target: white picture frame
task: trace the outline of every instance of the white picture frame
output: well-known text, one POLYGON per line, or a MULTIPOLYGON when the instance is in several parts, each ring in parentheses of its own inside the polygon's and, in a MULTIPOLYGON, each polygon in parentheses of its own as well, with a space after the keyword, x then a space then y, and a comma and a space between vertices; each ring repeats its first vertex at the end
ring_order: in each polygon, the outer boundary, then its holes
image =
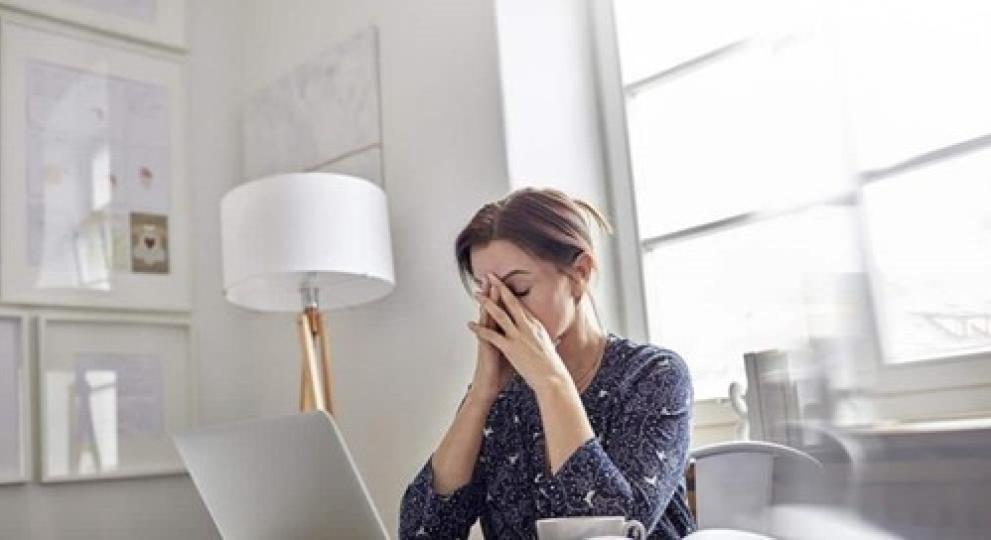
POLYGON ((0 308, 0 485, 7 484, 25 483, 31 479, 32 463, 31 454, 32 444, 32 408, 30 347, 29 316, 24 312, 0 308))
POLYGON ((0 21, 0 148, 0 298, 5 303, 51 306, 93 307, 186 312, 191 308, 188 201, 185 168, 183 65, 178 57, 108 42, 101 38, 5 15, 0 21))
POLYGON ((186 49, 185 20, 186 0, 0 0, 0 5, 28 13, 39 15, 125 37, 181 50, 186 49))
POLYGON ((189 320, 182 318, 104 316, 72 313, 42 315, 37 318, 38 382, 38 402, 41 482, 46 483, 182 474, 185 468, 174 445, 173 435, 192 428, 196 417, 194 383, 193 330, 189 320))

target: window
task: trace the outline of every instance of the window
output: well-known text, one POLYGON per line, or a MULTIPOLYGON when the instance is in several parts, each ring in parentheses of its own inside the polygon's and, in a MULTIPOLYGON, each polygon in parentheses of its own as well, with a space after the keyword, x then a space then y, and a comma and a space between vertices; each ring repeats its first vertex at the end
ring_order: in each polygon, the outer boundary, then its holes
POLYGON ((724 398, 729 381, 744 380, 742 354, 772 348, 799 348, 823 336, 863 331, 876 343, 883 365, 891 366, 977 354, 991 359, 991 99, 991 71, 984 69, 991 54, 991 4, 975 1, 785 0, 745 2, 730 0, 660 1, 614 0, 613 9, 632 188, 649 338, 682 353, 692 367, 698 399, 724 398))

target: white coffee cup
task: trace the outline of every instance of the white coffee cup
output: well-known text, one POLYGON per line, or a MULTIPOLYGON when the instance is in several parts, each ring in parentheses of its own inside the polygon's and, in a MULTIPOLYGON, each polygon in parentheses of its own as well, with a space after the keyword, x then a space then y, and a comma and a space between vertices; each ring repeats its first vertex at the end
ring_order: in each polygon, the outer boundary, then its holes
POLYGON ((552 518, 537 520, 536 525, 539 540, 583 540, 594 537, 605 536, 618 536, 622 538, 628 538, 628 533, 632 530, 635 534, 634 538, 641 540, 646 539, 646 532, 644 526, 636 520, 627 520, 622 516, 583 516, 581 517, 574 517, 552 518))

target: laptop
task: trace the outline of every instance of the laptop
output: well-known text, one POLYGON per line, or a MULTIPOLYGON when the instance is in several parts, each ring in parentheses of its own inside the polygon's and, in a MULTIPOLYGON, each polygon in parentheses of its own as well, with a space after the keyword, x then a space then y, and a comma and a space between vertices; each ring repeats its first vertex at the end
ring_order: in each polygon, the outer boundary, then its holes
POLYGON ((222 536, 230 540, 267 539, 389 539, 387 532, 338 429, 331 416, 320 410, 309 413, 239 422, 176 435, 175 441, 180 454, 209 512, 222 536))

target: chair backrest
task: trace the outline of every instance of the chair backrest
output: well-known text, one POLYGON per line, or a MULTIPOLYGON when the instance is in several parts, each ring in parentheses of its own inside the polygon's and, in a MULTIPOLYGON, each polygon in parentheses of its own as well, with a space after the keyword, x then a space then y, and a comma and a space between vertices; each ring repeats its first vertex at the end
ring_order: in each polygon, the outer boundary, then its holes
POLYGON ((745 397, 749 439, 769 441, 787 445, 797 445, 801 443, 790 428, 791 423, 800 419, 799 406, 789 366, 788 354, 780 350, 757 351, 744 354, 744 364, 747 380, 745 397))
POLYGON ((808 481, 809 477, 821 474, 822 468, 818 461, 804 452, 779 444, 760 441, 737 441, 710 445, 695 449, 691 455, 695 462, 695 477, 697 517, 699 529, 716 528, 731 528, 761 532, 765 530, 761 521, 765 509, 773 504, 783 502, 783 494, 795 492, 794 486, 808 481))

